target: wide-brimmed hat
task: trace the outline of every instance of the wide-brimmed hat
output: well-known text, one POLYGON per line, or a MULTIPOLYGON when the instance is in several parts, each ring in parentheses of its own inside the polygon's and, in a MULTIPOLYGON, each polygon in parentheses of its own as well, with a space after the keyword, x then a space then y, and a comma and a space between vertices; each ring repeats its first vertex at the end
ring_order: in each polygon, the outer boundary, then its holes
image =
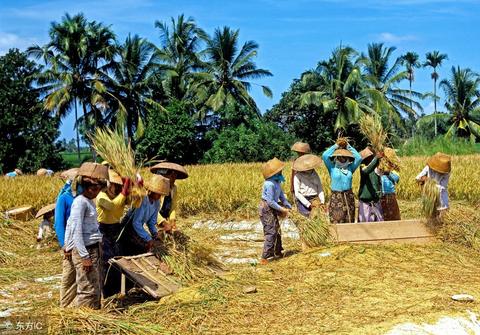
POLYGON ((311 149, 308 143, 301 142, 297 142, 292 145, 291 150, 299 153, 303 153, 307 154, 311 153, 311 149))
POLYGON ((285 166, 285 163, 281 161, 275 157, 275 158, 272 159, 263 164, 262 169, 262 173, 264 178, 267 179, 282 171, 285 166))
POLYGON ((345 157, 353 160, 354 158, 353 154, 348 150, 346 149, 338 148, 340 149, 336 149, 330 158, 332 159, 336 157, 345 157))
POLYGON ((296 159, 293 164, 293 170, 300 172, 307 171, 314 169, 318 167, 322 164, 322 159, 319 157, 315 155, 311 154, 306 154, 296 159))
POLYGON ((168 170, 172 170, 176 172, 177 174, 176 179, 184 179, 188 178, 188 173, 186 169, 181 165, 175 163, 167 162, 162 162, 157 164, 150 168, 150 171, 155 174, 159 174, 163 175, 169 172, 168 171, 168 170))
POLYGON ((39 168, 41 169, 37 170, 36 175, 39 176, 46 176, 48 174, 48 170, 44 168, 39 168))
POLYGON ((163 195, 168 195, 170 192, 170 180, 160 175, 152 174, 151 174, 149 178, 145 181, 144 185, 146 189, 152 192, 163 195))
POLYGON ((360 154, 362 158, 362 160, 363 160, 375 154, 372 152, 374 151, 370 150, 371 149, 367 147, 361 151, 360 154))
POLYGON ((55 210, 55 208, 56 204, 54 203, 43 207, 38 211, 35 217, 35 218, 39 218, 39 217, 55 210))
POLYGON ((16 168, 15 170, 14 168, 14 172, 18 175, 22 175, 23 173, 20 169, 16 168))
POLYGON ((81 165, 77 172, 77 175, 90 178, 108 180, 109 176, 108 172, 108 168, 107 166, 96 163, 90 162, 86 162, 81 165))
POLYGON ((430 157, 427 161, 427 165, 433 170, 439 173, 449 173, 451 170, 451 158, 450 156, 440 152, 437 152, 436 154, 430 157))
POLYGON ((121 177, 118 173, 111 169, 108 170, 109 178, 110 179, 108 179, 110 183, 118 184, 119 185, 123 185, 123 182, 121 177))
POLYGON ((71 168, 71 169, 61 172, 60 177, 65 180, 73 180, 77 175, 79 169, 77 168, 71 168))

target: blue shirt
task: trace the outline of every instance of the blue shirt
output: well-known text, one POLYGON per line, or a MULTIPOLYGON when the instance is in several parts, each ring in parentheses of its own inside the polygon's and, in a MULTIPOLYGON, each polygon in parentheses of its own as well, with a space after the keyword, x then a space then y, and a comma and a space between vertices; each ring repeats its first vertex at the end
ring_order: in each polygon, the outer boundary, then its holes
POLYGON ((8 172, 7 174, 6 172, 6 177, 8 177, 13 178, 17 176, 17 173, 15 172, 8 172))
POLYGON ((291 208, 290 204, 286 198, 284 193, 281 188, 280 182, 274 181, 268 179, 263 183, 262 195, 262 199, 266 201, 269 206, 273 209, 277 210, 281 210, 282 207, 278 204, 279 200, 286 208, 291 208))
POLYGON ((399 175, 394 172, 390 172, 389 174, 385 174, 381 176, 382 189, 382 193, 385 194, 395 194, 396 191, 395 186, 398 182, 400 177, 399 176, 399 175))
POLYGON ((362 161, 361 155, 352 146, 348 145, 347 148, 354 156, 354 160, 347 168, 343 170, 335 166, 334 162, 331 158, 334 152, 338 147, 337 143, 329 148, 323 153, 322 158, 326 166, 328 171, 331 178, 331 191, 346 191, 352 189, 352 182, 353 174, 357 168, 358 168, 362 161))
POLYGON ((60 247, 64 247, 65 232, 67 221, 70 216, 71 207, 74 199, 73 195, 71 191, 71 185, 68 181, 60 191, 57 197, 56 205, 55 209, 54 226, 55 231, 60 247))
POLYGON ((142 202, 140 207, 134 210, 133 219, 133 227, 135 231, 141 238, 147 242, 153 239, 147 232, 144 228, 145 222, 152 236, 157 235, 157 230, 155 226, 157 222, 157 219, 160 206, 160 202, 159 200, 151 202, 148 196, 145 196, 142 202))

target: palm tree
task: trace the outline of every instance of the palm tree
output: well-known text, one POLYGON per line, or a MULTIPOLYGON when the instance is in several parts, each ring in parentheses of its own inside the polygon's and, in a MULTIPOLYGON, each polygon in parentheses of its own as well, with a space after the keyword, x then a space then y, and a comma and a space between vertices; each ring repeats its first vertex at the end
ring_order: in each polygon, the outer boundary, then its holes
POLYGON ((446 99, 445 106, 451 115, 442 114, 442 117, 448 118, 452 125, 447 132, 446 136, 450 136, 454 134, 461 136, 469 136, 472 141, 475 137, 480 138, 480 79, 479 75, 475 73, 468 68, 464 69, 452 67, 451 70, 450 78, 442 80, 439 85, 444 91, 446 99))
MULTIPOLYGON (((419 57, 417 53, 413 52, 407 52, 406 54, 401 57, 401 60, 402 64, 406 66, 406 69, 408 73, 409 86, 410 94, 410 99, 411 97, 412 87, 412 83, 414 80, 414 69, 420 67, 420 62, 418 61, 419 57)), ((409 107, 413 108, 413 104, 409 107)))
POLYGON ((306 92, 301 95, 301 105, 307 105, 312 104, 323 108, 326 113, 335 113, 336 117, 334 129, 337 131, 344 129, 349 125, 357 122, 362 113, 375 113, 376 111, 370 106, 385 106, 385 102, 382 97, 371 90, 366 86, 361 74, 361 70, 358 64, 354 63, 354 58, 357 54, 355 50, 349 47, 339 47, 333 51, 332 55, 329 60, 320 62, 315 70, 307 72, 302 75, 302 83, 306 92))
POLYGON ((407 71, 400 71, 402 59, 398 57, 390 68, 390 59, 393 53, 397 49, 394 47, 385 47, 383 43, 373 43, 368 45, 367 55, 362 54, 359 61, 363 66, 365 83, 371 88, 378 91, 389 105, 386 111, 379 111, 383 113, 387 111, 389 122, 395 121, 402 129, 402 113, 411 116, 416 116, 416 111, 410 106, 415 106, 416 109, 423 110, 420 103, 412 98, 420 99, 423 97, 421 93, 398 88, 398 84, 403 80, 408 79, 409 75, 407 71))
MULTIPOLYGON (((437 67, 441 66, 442 62, 448 58, 447 54, 442 54, 438 51, 432 51, 434 52, 430 52, 426 53, 426 61, 423 66, 426 67, 428 66, 432 67, 433 71, 431 75, 432 80, 433 78, 434 84, 434 115, 438 114, 437 113, 437 96, 436 91, 438 76, 439 78, 437 71, 436 73, 437 67)), ((434 117, 435 123, 435 136, 437 136, 437 121, 436 117, 434 117)))
MULTIPOLYGON (((271 72, 267 70, 258 68, 253 60, 256 56, 258 51, 258 44, 253 41, 248 41, 243 44, 239 51, 239 30, 233 30, 228 27, 223 27, 223 29, 215 29, 213 36, 206 39, 207 46, 204 52, 206 58, 202 66, 202 72, 197 74, 198 81, 194 84, 197 92, 197 100, 199 104, 214 112, 218 112, 221 108, 232 105, 236 103, 241 106, 248 106, 260 114, 257 105, 248 92, 254 84, 249 80, 272 76, 271 72)), ((272 92, 267 86, 259 85, 263 89, 263 93, 268 97, 272 97, 272 92)))
POLYGON ((77 106, 81 104, 83 108, 85 128, 88 132, 89 126, 87 118, 87 106, 92 107, 98 99, 98 90, 102 88, 97 79, 98 66, 105 61, 109 60, 114 54, 112 47, 115 37, 110 28, 94 21, 89 23, 82 13, 72 16, 66 14, 60 23, 53 22, 49 31, 50 42, 43 46, 35 45, 27 49, 28 54, 38 59, 42 59, 45 64, 45 71, 37 78, 40 89, 44 94, 44 107, 48 110, 55 110, 58 116, 62 118, 66 116, 73 107, 75 112, 78 160, 80 157, 80 145, 78 121, 79 121, 77 106))

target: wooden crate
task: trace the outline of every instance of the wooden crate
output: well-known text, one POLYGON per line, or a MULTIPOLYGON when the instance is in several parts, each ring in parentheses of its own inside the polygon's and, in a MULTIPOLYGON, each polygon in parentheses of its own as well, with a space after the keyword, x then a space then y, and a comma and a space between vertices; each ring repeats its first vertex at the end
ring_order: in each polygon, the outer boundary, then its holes
POLYGON ((429 231, 423 220, 409 220, 391 221, 379 222, 357 223, 333 224, 330 227, 330 233, 334 242, 363 243, 424 243, 431 242, 435 240, 433 233, 429 231))

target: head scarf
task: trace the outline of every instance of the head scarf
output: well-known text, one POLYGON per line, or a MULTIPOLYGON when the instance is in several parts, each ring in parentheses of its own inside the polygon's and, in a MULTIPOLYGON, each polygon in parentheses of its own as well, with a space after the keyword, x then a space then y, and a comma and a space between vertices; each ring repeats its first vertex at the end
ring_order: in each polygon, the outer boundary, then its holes
POLYGON ((281 172, 269 178, 269 180, 281 183, 285 182, 285 179, 281 172))

